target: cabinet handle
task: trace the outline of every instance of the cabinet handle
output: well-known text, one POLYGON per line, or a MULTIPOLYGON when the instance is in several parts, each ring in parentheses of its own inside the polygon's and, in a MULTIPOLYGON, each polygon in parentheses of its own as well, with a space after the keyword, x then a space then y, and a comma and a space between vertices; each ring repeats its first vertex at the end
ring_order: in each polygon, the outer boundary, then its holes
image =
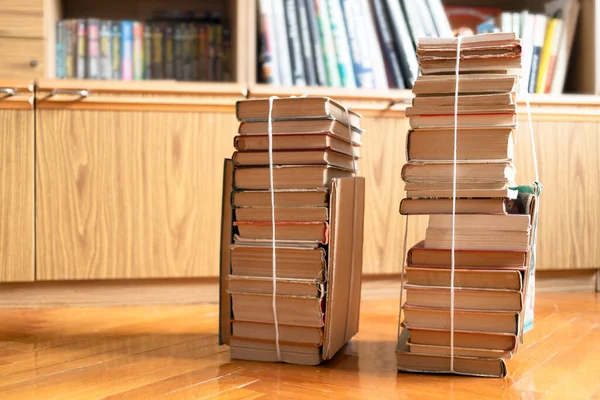
POLYGON ((78 96, 78 98, 72 101, 77 101, 88 97, 89 95, 89 91, 84 89, 54 89, 47 95, 40 100, 46 100, 56 95, 74 95, 78 96))
POLYGON ((5 99, 16 95, 16 93, 14 89, 10 88, 0 88, 0 93, 2 93, 5 95, 0 96, 0 100, 3 99, 5 99))

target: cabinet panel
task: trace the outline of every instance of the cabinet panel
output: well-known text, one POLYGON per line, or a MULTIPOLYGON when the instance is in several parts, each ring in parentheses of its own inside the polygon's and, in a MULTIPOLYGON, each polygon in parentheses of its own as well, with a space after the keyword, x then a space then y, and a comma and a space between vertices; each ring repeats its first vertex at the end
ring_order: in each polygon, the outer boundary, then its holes
POLYGON ((190 112, 39 109, 37 113, 37 196, 36 200, 37 262, 37 278, 41 280, 217 276, 219 268, 219 240, 223 157, 231 157, 232 141, 238 123, 232 113, 212 113, 190 112))
POLYGON ((44 38, 44 8, 43 0, 0 0, 0 37, 44 38))
MULTIPOLYGON (((34 203, 33 199, 34 191, 34 121, 33 110, 27 100, 13 102, 12 99, 5 98, 0 101, 0 281, 4 282, 23 281, 32 281, 34 277, 34 203)), ((0 98, 5 95, 0 92, 0 98)))
POLYGON ((0 76, 3 78, 34 79, 43 77, 44 73, 44 39, 0 38, 0 76), (37 65, 32 68, 31 61, 36 61, 37 65))

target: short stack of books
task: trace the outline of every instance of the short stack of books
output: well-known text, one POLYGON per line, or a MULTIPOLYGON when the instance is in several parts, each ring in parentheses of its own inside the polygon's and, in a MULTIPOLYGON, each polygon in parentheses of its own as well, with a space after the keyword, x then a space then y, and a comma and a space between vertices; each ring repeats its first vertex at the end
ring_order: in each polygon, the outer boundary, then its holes
POLYGON ((328 98, 318 97, 274 98, 269 119, 269 99, 245 100, 237 103, 237 116, 241 123, 234 144, 236 150, 231 161, 231 173, 225 172, 225 183, 224 206, 224 231, 222 247, 222 342, 230 345, 232 358, 314 365, 330 358, 357 332, 361 282, 364 196, 364 179, 355 174, 361 142, 360 116, 328 98), (273 182, 271 187, 269 147, 270 137, 272 146, 273 182), (275 222, 275 269, 273 265, 273 214, 275 222), (225 214, 230 208, 232 212, 230 221, 225 214), (277 339, 280 351, 277 356, 277 339))
POLYGON ((461 43, 458 85, 455 216, 454 226, 455 260, 452 286, 452 253, 455 103, 457 39, 421 39, 417 52, 422 75, 415 84, 413 105, 407 109, 411 127, 407 142, 407 162, 402 171, 406 194, 400 205, 400 213, 407 215, 430 215, 425 239, 408 251, 406 263, 404 316, 397 352, 398 370, 412 372, 446 372, 482 376, 506 376, 505 359, 512 357, 522 339, 526 304, 533 292, 529 286, 536 227, 536 197, 539 193, 536 186, 516 186, 513 162, 513 143, 517 120, 515 103, 521 54, 520 41, 512 34, 499 33, 465 37, 461 43))

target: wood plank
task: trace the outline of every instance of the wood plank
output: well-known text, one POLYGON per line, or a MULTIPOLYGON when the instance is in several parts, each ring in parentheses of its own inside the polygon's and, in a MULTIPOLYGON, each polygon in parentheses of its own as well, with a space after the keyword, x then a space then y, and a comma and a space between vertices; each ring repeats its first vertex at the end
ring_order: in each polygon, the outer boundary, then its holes
POLYGON ((36 38, 1 38, 0 43, 0 54, 3 54, 0 58, 0 77, 5 78, 30 79, 35 79, 43 77, 44 73, 44 40, 36 38), (36 61, 38 66, 32 67, 31 62, 36 61))
POLYGON ((131 111, 115 112, 68 110, 38 110, 37 115, 37 211, 37 280, 147 278, 164 278, 218 276, 220 217, 222 178, 222 160, 231 154, 232 139, 238 123, 230 113, 218 114, 131 111))
POLYGON ((23 109, 5 109, 6 101, 0 100, 0 161, 3 165, 0 169, 0 282, 33 281, 34 277, 34 138, 34 112, 27 100, 17 101, 23 105, 23 109))
POLYGON ((0 8, 0 38, 29 38, 33 38, 44 39, 44 7, 43 0, 2 0, 2 4, 0 8))

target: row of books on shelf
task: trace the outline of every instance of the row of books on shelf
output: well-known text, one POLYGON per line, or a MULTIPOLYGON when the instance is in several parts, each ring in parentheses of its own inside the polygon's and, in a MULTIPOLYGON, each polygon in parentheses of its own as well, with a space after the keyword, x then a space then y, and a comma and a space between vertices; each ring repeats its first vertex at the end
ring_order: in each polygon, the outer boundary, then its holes
POLYGON ((414 50, 419 36, 453 36, 441 0, 426 0, 415 2, 404 0, 262 0, 259 4, 259 53, 258 80, 265 83, 288 86, 324 86, 354 88, 411 88, 418 74, 418 65, 414 50))
POLYGON ((535 13, 528 10, 516 11, 506 11, 496 8, 490 8, 455 6, 447 6, 446 11, 451 25, 456 32, 462 35, 499 31, 506 32, 514 32, 522 41, 522 56, 523 60, 522 81, 520 92, 561 94, 563 90, 568 68, 568 64, 578 19, 580 8, 579 0, 553 0, 544 4, 544 13, 535 13))
POLYGON ((57 22, 56 29, 56 76, 60 79, 65 78, 119 80, 125 81, 159 79, 190 81, 230 81, 231 37, 228 27, 218 20, 137 21, 121 20, 103 20, 92 18, 88 19, 68 19, 57 22))

